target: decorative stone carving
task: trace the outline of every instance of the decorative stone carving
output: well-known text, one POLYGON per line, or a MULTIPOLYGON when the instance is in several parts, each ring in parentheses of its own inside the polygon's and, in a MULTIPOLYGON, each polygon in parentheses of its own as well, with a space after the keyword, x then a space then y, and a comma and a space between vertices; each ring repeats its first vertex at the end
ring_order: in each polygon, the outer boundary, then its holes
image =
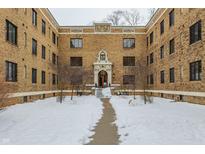
POLYGON ((94 84, 98 86, 98 75, 100 71, 104 71, 107 72, 108 78, 108 83, 106 84, 111 85, 112 83, 112 64, 113 63, 109 62, 107 53, 103 48, 98 54, 96 58, 97 61, 94 64, 94 84))
POLYGON ((95 23, 95 32, 110 32, 111 30, 111 25, 108 23, 95 23))

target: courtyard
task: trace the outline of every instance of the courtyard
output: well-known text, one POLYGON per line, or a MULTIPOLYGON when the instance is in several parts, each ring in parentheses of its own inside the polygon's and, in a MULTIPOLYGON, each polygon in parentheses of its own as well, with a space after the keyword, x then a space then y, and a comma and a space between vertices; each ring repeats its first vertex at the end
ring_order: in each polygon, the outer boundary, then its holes
POLYGON ((56 97, 49 98, 28 103, 15 105, 6 108, 0 111, 0 119, 1 123, 0 128, 0 144, 32 144, 36 145, 45 144, 64 144, 68 145, 85 144, 205 144, 205 106, 183 102, 177 102, 168 99, 153 97, 153 102, 145 104, 141 96, 136 96, 136 100, 132 101, 135 103, 130 103, 130 100, 133 100, 133 96, 111 96, 109 89, 106 88, 100 92, 96 93, 96 96, 75 96, 72 101, 71 101, 69 96, 65 97, 63 103, 59 103, 56 97))

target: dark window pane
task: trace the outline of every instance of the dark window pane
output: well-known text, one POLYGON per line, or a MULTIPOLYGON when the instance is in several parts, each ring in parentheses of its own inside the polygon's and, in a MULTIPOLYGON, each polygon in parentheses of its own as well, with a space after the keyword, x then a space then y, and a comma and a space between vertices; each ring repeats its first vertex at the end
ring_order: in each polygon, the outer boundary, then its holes
POLYGON ((164 19, 160 24, 160 34, 163 34, 164 32, 164 19))
POLYGON ((153 31, 150 35, 150 44, 154 43, 153 42, 153 38, 154 40, 153 36, 154 37, 153 31))
POLYGON ((150 55, 150 63, 151 65, 154 61, 154 56, 152 52, 150 55))
POLYGON ((164 46, 161 46, 160 49, 160 59, 163 59, 164 57, 164 46))
POLYGON ((37 55, 37 41, 34 39, 32 39, 32 54, 37 55))
POLYGON ((82 66, 82 57, 70 57, 70 65, 73 66, 82 66))
POLYGON ((169 25, 170 27, 174 25, 174 8, 169 14, 169 25))
POLYGON ((174 68, 170 68, 170 83, 176 82, 175 81, 175 75, 174 68))
POLYGON ((201 20, 197 22, 190 27, 190 44, 194 43, 200 40, 201 40, 201 20))
POLYGON ((134 84, 135 82, 135 76, 133 75, 123 75, 123 84, 125 85, 134 84))
POLYGON ((163 83, 165 82, 165 75, 164 70, 160 72, 160 82, 163 83))
POLYGON ((42 21, 42 33, 45 34, 46 34, 46 23, 43 19, 42 21))
POLYGON ((6 21, 6 40, 14 44, 17 44, 17 28, 14 24, 7 20, 6 21))
POLYGON ((54 52, 52 55, 52 63, 55 64, 56 64, 56 54, 54 52))
POLYGON ((46 50, 45 46, 42 45, 42 59, 46 59, 46 50))
POLYGON ((201 61, 198 61, 190 63, 190 81, 196 81, 201 80, 202 68, 202 66, 201 61))
POLYGON ((123 57, 123 66, 135 66, 135 57, 123 57))
POLYGON ((52 74, 52 84, 55 85, 56 83, 56 75, 54 74, 52 74))
POLYGON ((6 61, 6 81, 15 82, 17 81, 17 64, 9 61, 6 61))
POLYGON ((150 81, 149 82, 150 84, 154 84, 154 75, 152 73, 150 76, 150 81))
POLYGON ((42 71, 41 78, 42 84, 45 84, 45 80, 46 82, 45 77, 46 79, 45 75, 45 71, 42 71))
POLYGON ((56 35, 53 31, 52 33, 52 41, 55 45, 56 43, 56 35))
POLYGON ((32 68, 32 83, 37 83, 37 69, 32 68))
POLYGON ((169 54, 171 54, 175 52, 175 42, 173 38, 171 41, 170 39, 169 46, 169 54))

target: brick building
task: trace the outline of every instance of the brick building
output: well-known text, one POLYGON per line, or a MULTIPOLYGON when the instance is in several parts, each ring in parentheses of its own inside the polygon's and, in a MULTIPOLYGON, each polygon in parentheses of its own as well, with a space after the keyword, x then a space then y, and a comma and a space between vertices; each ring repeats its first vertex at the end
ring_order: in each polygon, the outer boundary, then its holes
MULTIPOLYGON (((147 77, 148 91, 154 95, 164 97, 183 100, 196 103, 204 103, 205 89, 204 65, 205 61, 204 36, 205 9, 170 9, 158 9, 154 15, 145 26, 113 26, 108 23, 96 23, 92 26, 60 26, 56 21, 48 9, 28 9, 0 9, 0 62, 1 78, 6 82, 16 87, 13 95, 11 99, 13 103, 27 101, 55 95, 58 91, 58 64, 65 64, 69 65, 69 69, 74 69, 78 72, 87 70, 92 73, 88 77, 80 76, 73 77, 79 79, 81 83, 86 79, 86 85, 101 87, 110 86, 114 87, 113 93, 123 86, 128 89, 137 79, 132 70, 138 61, 146 60, 148 70, 147 77)), ((140 92, 140 86, 137 91, 140 92)), ((67 90, 71 87, 68 85, 67 90)))

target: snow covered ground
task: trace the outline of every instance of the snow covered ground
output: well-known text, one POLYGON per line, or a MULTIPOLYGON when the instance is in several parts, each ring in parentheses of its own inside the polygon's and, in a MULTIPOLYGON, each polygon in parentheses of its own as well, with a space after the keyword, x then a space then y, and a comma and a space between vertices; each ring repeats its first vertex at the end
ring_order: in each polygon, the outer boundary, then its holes
POLYGON ((139 95, 137 98, 137 105, 132 105, 128 104, 129 100, 133 98, 129 96, 112 96, 111 101, 112 105, 115 110, 117 119, 116 123, 118 127, 118 132, 120 136, 121 144, 205 144, 205 106, 179 102, 179 103, 174 102, 171 100, 160 98, 155 97, 153 103, 144 105, 139 95))
POLYGON ((102 111, 103 109, 102 102, 94 96, 82 96, 80 97, 74 97, 75 103, 69 103, 69 97, 64 101, 67 101, 61 104, 56 102, 56 98, 50 98, 43 100, 39 100, 33 103, 29 103, 16 105, 9 107, 5 110, 0 112, 0 144, 84 144, 89 142, 89 136, 92 136, 94 132, 91 131, 102 116, 102 111))

